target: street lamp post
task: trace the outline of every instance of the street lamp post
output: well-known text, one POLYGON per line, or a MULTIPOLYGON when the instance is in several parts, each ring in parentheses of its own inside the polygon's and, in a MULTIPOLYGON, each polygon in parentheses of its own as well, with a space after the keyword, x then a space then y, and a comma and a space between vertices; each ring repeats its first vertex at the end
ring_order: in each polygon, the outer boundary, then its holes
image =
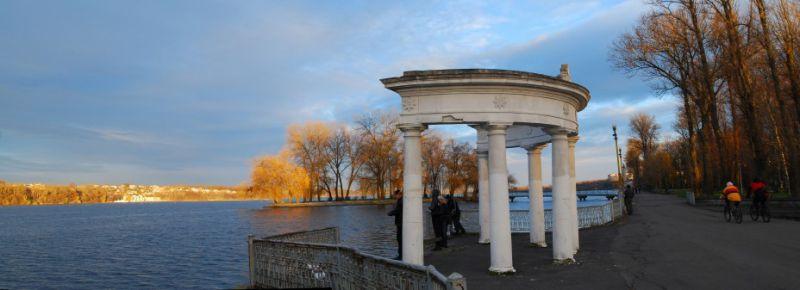
POLYGON ((621 150, 618 145, 618 140, 617 129, 616 125, 612 125, 612 130, 613 132, 612 136, 614 137, 615 145, 615 153, 617 162, 618 174, 618 180, 620 188, 620 191, 624 186, 624 180, 622 175, 621 164, 622 161, 621 150))

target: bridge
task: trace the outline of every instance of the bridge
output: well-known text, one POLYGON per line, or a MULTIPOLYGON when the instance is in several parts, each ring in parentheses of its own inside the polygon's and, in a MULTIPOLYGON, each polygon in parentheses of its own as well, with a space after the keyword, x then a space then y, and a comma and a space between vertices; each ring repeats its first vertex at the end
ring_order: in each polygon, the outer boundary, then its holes
MULTIPOLYGON (((577 196, 580 201, 584 201, 590 196, 598 196, 605 197, 610 201, 618 196, 618 192, 615 190, 593 190, 591 191, 578 191, 577 196)), ((528 191, 510 191, 509 194, 509 199, 512 203, 516 197, 528 197, 529 194, 528 191)), ((544 197, 552 197, 552 192, 544 192, 544 197)))

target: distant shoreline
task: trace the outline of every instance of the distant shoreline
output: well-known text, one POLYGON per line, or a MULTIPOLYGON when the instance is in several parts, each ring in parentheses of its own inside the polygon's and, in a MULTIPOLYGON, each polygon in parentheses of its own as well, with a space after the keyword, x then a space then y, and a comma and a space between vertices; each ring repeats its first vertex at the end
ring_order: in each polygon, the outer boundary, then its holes
MULTIPOLYGON (((301 207, 313 207, 336 206, 348 206, 371 205, 390 205, 394 204, 397 200, 393 199, 371 200, 355 200, 333 201, 318 201, 312 202, 290 203, 271 204, 266 207, 282 208, 301 207)), ((423 199, 423 203, 430 202, 430 198, 423 199)))
POLYGON ((289 203, 270 204, 266 207, 284 208, 299 207, 313 207, 336 206, 365 205, 383 205, 392 204, 396 201, 393 199, 385 199, 383 200, 359 200, 337 201, 329 201, 311 202, 289 203))
POLYGON ((137 201, 133 202, 129 201, 97 202, 75 203, 52 203, 30 204, 20 204, 4 205, 0 205, 0 208, 7 207, 27 207, 50 206, 73 205, 85 205, 108 204, 147 204, 170 203, 191 203, 214 202, 245 202, 249 201, 258 202, 264 202, 267 207, 271 205, 271 200, 265 199, 231 199, 227 200, 171 200, 149 201, 137 201))

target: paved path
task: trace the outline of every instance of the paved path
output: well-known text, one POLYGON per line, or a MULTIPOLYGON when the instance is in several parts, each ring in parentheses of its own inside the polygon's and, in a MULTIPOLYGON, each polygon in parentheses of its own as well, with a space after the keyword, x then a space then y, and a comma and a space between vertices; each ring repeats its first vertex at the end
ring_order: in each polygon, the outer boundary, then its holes
POLYGON ((551 250, 527 247, 528 235, 513 235, 514 263, 518 274, 498 277, 488 274, 489 258, 489 246, 475 244, 476 236, 458 237, 447 251, 426 254, 426 263, 431 263, 444 273, 458 272, 466 276, 470 289, 543 289, 547 288, 570 289, 800 289, 800 222, 776 219, 769 223, 753 222, 746 216, 743 224, 724 223, 720 212, 690 207, 681 199, 671 196, 651 194, 637 195, 635 214, 616 224, 581 231, 581 251, 577 256, 578 263, 564 266, 551 264, 551 250))

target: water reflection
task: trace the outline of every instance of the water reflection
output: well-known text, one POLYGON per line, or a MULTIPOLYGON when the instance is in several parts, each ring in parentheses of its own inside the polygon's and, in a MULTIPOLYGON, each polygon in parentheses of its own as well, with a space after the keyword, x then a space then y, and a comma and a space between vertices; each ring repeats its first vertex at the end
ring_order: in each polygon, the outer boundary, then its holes
MULTIPOLYGON (((369 253, 392 258, 396 253, 394 218, 386 215, 393 205, 279 208, 267 208, 265 202, 243 202, 220 202, 72 205, 24 207, 0 207, 0 288, 41 288, 56 287, 66 289, 102 288, 112 286, 117 289, 162 288, 229 288, 247 284, 247 258, 246 235, 264 236, 334 226, 339 227, 343 243, 369 253)), ((423 209, 425 237, 432 238, 431 224, 427 209, 423 209)), ((511 205, 511 209, 528 209, 526 198, 518 198, 511 205)), ((477 204, 461 202, 461 209, 477 209, 477 204)), ((580 205, 590 205, 604 200, 592 198, 580 205)), ((465 228, 478 228, 466 222, 465 228)))

